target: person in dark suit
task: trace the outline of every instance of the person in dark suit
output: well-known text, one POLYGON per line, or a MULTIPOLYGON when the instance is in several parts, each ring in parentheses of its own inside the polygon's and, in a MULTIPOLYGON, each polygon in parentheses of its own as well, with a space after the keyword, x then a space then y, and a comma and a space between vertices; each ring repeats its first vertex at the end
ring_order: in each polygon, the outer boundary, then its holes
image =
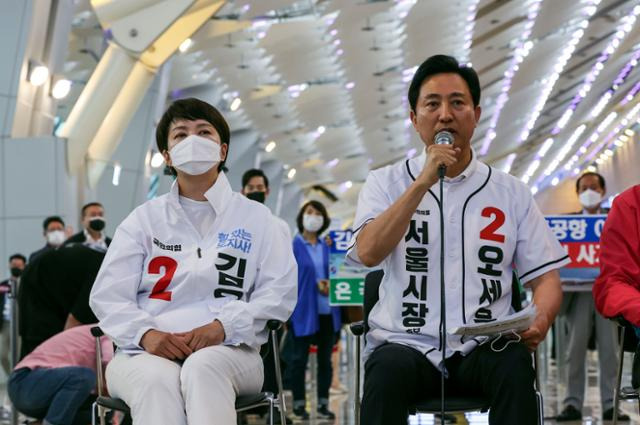
POLYGON ((66 238, 65 233, 65 224, 62 218, 58 216, 50 216, 45 219, 43 223, 43 233, 46 240, 46 245, 40 249, 30 254, 28 262, 30 263, 42 254, 53 249, 55 249, 62 245, 66 238))
POLYGON ((82 220, 83 230, 75 234, 65 241, 63 245, 68 245, 74 243, 87 245, 100 250, 106 251, 111 242, 111 238, 107 237, 103 231, 105 227, 104 213, 104 209, 103 205, 97 202, 90 202, 82 207, 82 220))
POLYGON ((11 371, 9 359, 10 347, 10 330, 11 310, 10 299, 7 295, 11 292, 11 286, 12 282, 17 284, 18 280, 27 264, 26 259, 22 254, 17 253, 10 256, 9 261, 10 277, 0 283, 0 360, 7 377, 11 371))
POLYGON ((65 329, 82 324, 96 323, 97 319, 89 306, 89 294, 105 255, 104 251, 94 249, 81 244, 71 244, 43 254, 27 267, 22 275, 18 297, 19 315, 19 333, 22 339, 20 358, 23 358, 42 342, 65 329))

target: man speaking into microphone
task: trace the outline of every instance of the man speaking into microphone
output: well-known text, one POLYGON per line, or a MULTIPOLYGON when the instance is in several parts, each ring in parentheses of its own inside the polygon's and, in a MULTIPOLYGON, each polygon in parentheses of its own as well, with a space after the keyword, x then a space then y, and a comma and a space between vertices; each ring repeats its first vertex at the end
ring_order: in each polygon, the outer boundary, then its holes
POLYGON ((354 243, 347 255, 351 262, 384 269, 378 301, 370 313, 365 354, 365 377, 361 416, 361 424, 399 425, 407 423, 409 406, 421 400, 440 396, 441 369, 446 373, 445 394, 486 396, 490 403, 489 424, 535 424, 537 415, 531 353, 544 338, 560 307, 562 295, 557 269, 570 261, 550 231, 534 201, 527 186, 512 176, 492 168, 478 160, 469 143, 481 114, 479 80, 473 68, 460 66, 454 57, 438 55, 429 58, 417 70, 409 87, 410 120, 426 147, 420 156, 373 171, 369 175, 359 196, 355 223, 354 243), (532 325, 520 334, 521 342, 508 344, 502 351, 494 350, 486 338, 446 334, 445 341, 441 337, 442 318, 446 319, 445 330, 468 324, 492 322, 511 313, 512 277, 514 270, 524 286, 532 289, 537 313, 532 325), (441 304, 445 301, 445 314, 441 318, 441 304), (441 290, 441 273, 444 273, 444 291, 441 290), (443 179, 440 199, 440 173, 443 179), (442 365, 443 345, 446 359, 442 365), (441 232, 441 213, 444 221, 441 232), (440 266, 442 253, 444 266, 440 266))

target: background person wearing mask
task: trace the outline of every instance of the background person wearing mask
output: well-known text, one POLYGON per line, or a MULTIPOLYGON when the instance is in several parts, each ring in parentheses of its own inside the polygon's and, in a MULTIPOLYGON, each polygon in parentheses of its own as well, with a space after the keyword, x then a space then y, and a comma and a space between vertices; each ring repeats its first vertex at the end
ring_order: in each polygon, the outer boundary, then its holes
POLYGON ((50 216, 45 219, 43 223, 43 232, 46 242, 44 247, 30 254, 29 259, 29 263, 44 253, 53 249, 57 248, 63 244, 66 238, 64 221, 58 216, 50 216))
MULTIPOLYGON (((586 356, 590 336, 595 321, 595 333, 598 352, 600 377, 600 392, 603 420, 613 420, 613 400, 617 359, 617 342, 614 330, 615 325, 596 312, 595 304, 590 290, 589 292, 566 292, 564 296, 565 315, 569 331, 569 340, 567 352, 568 375, 567 394, 563 402, 564 409, 555 419, 559 422, 581 420, 585 394, 586 356)), ((598 173, 589 172, 580 176, 576 182, 576 191, 583 208, 578 214, 603 214, 607 212, 601 206, 606 187, 604 178, 598 173)), ((630 417, 624 414, 618 414, 618 421, 629 421, 630 417)))
POLYGON ((95 249, 99 249, 106 251, 111 242, 111 238, 107 237, 102 230, 105 228, 104 211, 104 207, 99 202, 92 202, 83 206, 81 214, 82 220, 83 230, 77 233, 64 242, 64 246, 71 243, 80 243, 91 247, 95 249))
POLYGON ((0 282, 0 305, 2 313, 0 317, 0 344, 2 344, 2 349, 0 349, 0 362, 2 362, 2 368, 8 377, 11 370, 11 366, 9 360, 11 329, 11 299, 7 296, 11 291, 11 282, 17 282, 27 264, 27 260, 23 254, 13 254, 9 259, 9 269, 11 272, 9 279, 0 282))
MULTIPOLYGON (((249 169, 243 174, 241 182, 242 184, 241 194, 254 201, 264 204, 270 193, 268 178, 261 169, 249 169)), ((279 395, 275 367, 275 362, 273 358, 272 343, 271 333, 268 340, 260 349, 263 362, 264 372, 264 379, 262 391, 270 392, 277 396, 279 395)), ((291 240, 291 235, 289 227, 284 220, 274 215, 273 217, 276 223, 282 230, 288 240, 291 240)), ((267 412, 267 407, 255 408, 253 412, 261 414, 263 417, 267 412)), ((285 359, 281 357, 281 370, 284 375, 286 368, 285 359)), ((277 414, 274 418, 274 423, 281 424, 281 418, 277 414)), ((278 331, 279 338, 282 338, 284 331, 281 327, 278 331)), ((293 423, 287 417, 287 424, 293 423)), ((269 423, 269 417, 266 417, 267 423, 269 423)), ((245 421, 240 423, 246 423, 246 419, 245 421)), ((253 413, 251 411, 246 413, 253 413)))
POLYGON ((340 329, 341 324, 340 309, 329 305, 329 247, 320 235, 329 227, 330 219, 323 204, 312 200, 303 205, 297 217, 298 234, 293 241, 293 250, 298 266, 298 301, 290 321, 291 339, 293 343, 292 364, 288 371, 288 382, 292 384, 293 396, 293 413, 300 419, 308 419, 309 415, 306 409, 305 379, 309 348, 311 344, 317 345, 317 379, 318 415, 325 418, 334 419, 336 415, 328 409, 329 391, 332 379, 332 371, 331 356, 336 334, 340 329))
MULTIPOLYGON (((269 180, 262 170, 258 169, 249 169, 242 175, 242 186, 241 193, 251 200, 264 204, 270 193, 269 184, 269 180)), ((290 229, 286 222, 280 218, 274 215, 274 218, 277 224, 281 227, 288 239, 291 239, 291 234, 290 229)))

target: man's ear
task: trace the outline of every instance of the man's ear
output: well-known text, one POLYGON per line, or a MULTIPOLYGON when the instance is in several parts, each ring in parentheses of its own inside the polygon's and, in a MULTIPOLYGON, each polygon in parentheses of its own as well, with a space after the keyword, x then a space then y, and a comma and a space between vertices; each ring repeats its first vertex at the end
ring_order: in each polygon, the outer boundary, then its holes
POLYGON ((410 112, 410 119, 415 130, 417 131, 417 116, 413 109, 411 109, 410 112))
POLYGON ((482 110, 480 106, 481 105, 479 105, 475 107, 474 110, 476 125, 477 127, 478 122, 479 122, 482 110))

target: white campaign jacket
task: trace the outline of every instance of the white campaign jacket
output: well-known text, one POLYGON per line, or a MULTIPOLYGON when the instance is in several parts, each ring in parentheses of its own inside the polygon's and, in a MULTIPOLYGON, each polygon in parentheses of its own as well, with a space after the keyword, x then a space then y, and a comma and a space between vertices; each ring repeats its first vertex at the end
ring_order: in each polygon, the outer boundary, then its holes
MULTIPOLYGON (((445 285, 447 330, 466 324, 493 321, 512 312, 511 301, 512 273, 515 269, 523 285, 544 273, 569 263, 568 257, 552 234, 526 186, 515 178, 478 161, 473 153, 472 161, 462 174, 452 179, 445 178, 444 188, 445 254, 445 285)), ((424 197, 413 215, 405 236, 380 266, 384 269, 384 277, 379 290, 379 300, 370 313, 365 356, 378 346, 386 342, 409 345, 424 353, 437 368, 441 362, 440 319, 440 243, 439 182, 424 197)), ((354 225, 353 242, 362 227, 390 207, 407 189, 423 169, 426 157, 424 150, 421 156, 370 172, 360 193, 354 225)), ((446 357, 457 351, 466 354, 481 343, 483 339, 448 335, 446 357)), ((360 264, 355 241, 346 256, 350 262, 360 264)))
POLYGON ((215 220, 208 234, 203 238, 191 223, 179 203, 177 181, 169 193, 149 201, 134 210, 118 227, 91 292, 90 303, 105 333, 124 351, 140 351, 140 338, 149 328, 170 332, 188 331, 217 319, 222 323, 226 335, 224 344, 232 345, 245 344, 257 348, 267 340, 266 321, 270 319, 287 320, 295 307, 297 296, 297 268, 290 241, 267 207, 232 191, 225 175, 221 173, 216 182, 205 194, 215 213, 215 220))

